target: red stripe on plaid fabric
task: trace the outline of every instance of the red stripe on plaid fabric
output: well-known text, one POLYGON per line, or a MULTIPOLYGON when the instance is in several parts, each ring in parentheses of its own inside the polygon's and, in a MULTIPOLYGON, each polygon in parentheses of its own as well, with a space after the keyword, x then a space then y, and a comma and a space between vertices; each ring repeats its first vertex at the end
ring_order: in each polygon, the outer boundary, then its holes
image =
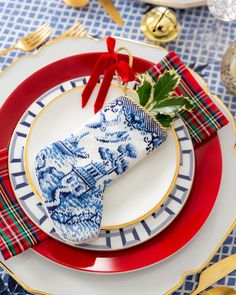
POLYGON ((7 164, 8 166, 8 149, 1 149, 0 152, 0 249, 4 258, 7 259, 22 252, 35 245, 39 242, 43 240, 48 237, 45 233, 40 230, 25 214, 21 208, 14 195, 14 193, 11 187, 8 171, 7 164))
POLYGON ((194 104, 192 112, 181 111, 180 115, 184 121, 189 131, 194 144, 200 143, 219 130, 219 129, 228 124, 228 120, 214 103, 206 92, 202 88, 185 65, 175 53, 176 52, 172 51, 158 64, 153 66, 148 72, 155 81, 159 76, 165 72, 163 71, 175 69, 181 77, 179 86, 176 90, 175 95, 184 95, 189 97, 193 100, 194 104))

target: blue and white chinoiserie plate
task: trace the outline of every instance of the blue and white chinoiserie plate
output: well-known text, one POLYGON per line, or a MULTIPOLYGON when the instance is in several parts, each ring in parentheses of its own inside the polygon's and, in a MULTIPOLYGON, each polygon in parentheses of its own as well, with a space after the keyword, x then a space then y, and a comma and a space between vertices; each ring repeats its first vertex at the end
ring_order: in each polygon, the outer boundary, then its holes
MULTIPOLYGON (((104 209, 102 223, 102 229, 98 238, 87 243, 73 246, 93 250, 118 250, 137 245, 153 237, 171 223, 183 207, 190 192, 193 180, 195 167, 194 150, 190 136, 182 120, 178 119, 174 124, 172 130, 168 131, 168 138, 165 144, 151 154, 133 168, 128 171, 124 177, 120 177, 107 188, 104 197, 104 209)), ((67 243, 57 235, 52 222, 49 218, 43 205, 40 191, 34 169, 35 156, 45 146, 57 140, 62 139, 73 133, 93 115, 93 104, 98 88, 96 88, 88 105, 85 109, 81 109, 81 94, 88 77, 80 77, 80 78, 68 81, 54 87, 39 97, 27 110, 18 123, 12 136, 9 152, 9 173, 14 192, 20 204, 25 212, 37 226, 49 235, 63 243, 67 243)), ((114 80, 107 97, 107 101, 113 100, 123 93, 114 80)), ((137 99, 134 89, 136 85, 131 83, 127 95, 133 99, 137 99)))

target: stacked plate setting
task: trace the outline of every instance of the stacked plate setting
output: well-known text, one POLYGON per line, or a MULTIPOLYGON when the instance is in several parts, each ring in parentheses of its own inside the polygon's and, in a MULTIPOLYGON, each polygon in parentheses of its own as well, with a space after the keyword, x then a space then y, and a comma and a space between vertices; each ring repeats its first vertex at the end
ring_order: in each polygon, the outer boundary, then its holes
MULTIPOLYGON (((168 142, 110 186, 104 197, 104 215, 102 223, 102 229, 98 238, 82 245, 66 245, 57 234, 45 211, 34 171, 34 156, 47 144, 65 137, 74 132, 93 115, 93 104, 98 86, 85 110, 81 108, 81 93, 88 80, 88 76, 99 53, 105 51, 105 42, 83 38, 62 40, 45 47, 36 57, 32 65, 32 57, 19 61, 0 78, 2 96, 5 101, 1 112, 6 131, 1 141, 1 146, 7 146, 10 142, 9 153, 9 175, 14 192, 23 210, 34 223, 51 237, 33 248, 36 252, 60 264, 76 269, 93 272, 108 273, 124 272, 139 269, 163 261, 153 269, 157 275, 163 273, 168 269, 168 280, 162 280, 158 286, 157 294, 162 294, 177 284, 183 272, 201 266, 211 254, 232 225, 235 215, 235 206, 233 206, 234 179, 229 167, 236 164, 236 158, 234 154, 234 125, 227 109, 213 96, 211 97, 229 119, 230 123, 209 140, 195 150, 188 131, 181 118, 177 120, 169 133, 168 142), (209 246, 196 256, 196 251, 207 236, 209 246), (6 87, 4 81, 8 81, 14 71, 14 79, 6 87), (212 232, 210 237, 207 233, 217 226, 217 231, 212 232), (189 243, 188 247, 182 247, 189 243), (94 261, 91 265, 91 257, 94 261)), ((144 71, 167 54, 163 48, 117 39, 117 46, 126 46, 139 58, 134 58, 134 68, 144 71)), ((121 95, 121 91, 114 80, 106 101, 111 100, 121 95)), ((130 83, 127 95, 134 98, 135 84, 130 83)))

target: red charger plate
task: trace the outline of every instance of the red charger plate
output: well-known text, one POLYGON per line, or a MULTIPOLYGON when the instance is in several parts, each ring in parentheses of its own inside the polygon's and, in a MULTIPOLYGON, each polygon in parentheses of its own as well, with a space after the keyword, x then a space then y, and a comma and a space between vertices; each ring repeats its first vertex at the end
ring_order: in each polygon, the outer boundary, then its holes
MULTIPOLYGON (((219 139, 217 134, 195 149, 195 158, 196 162, 195 173, 195 177, 190 195, 184 207, 173 223, 155 237, 148 241, 135 247, 119 251, 106 252, 77 249, 56 241, 50 237, 33 248, 36 252, 49 259, 59 264, 79 270, 92 272, 107 273, 125 272, 143 268, 161 261, 179 250, 193 238, 203 225, 210 213, 215 203, 220 185, 222 172, 222 157, 219 139)), ((73 56, 59 60, 37 71, 18 86, 5 102, 0 112, 0 147, 8 146, 15 127, 21 117, 25 111, 34 101, 38 97, 51 88, 61 83, 71 79, 90 74, 93 66, 101 53, 87 53, 73 56)), ((134 70, 137 72, 144 72, 154 64, 139 58, 134 58, 134 70)), ((123 55, 122 58, 127 59, 123 55)))

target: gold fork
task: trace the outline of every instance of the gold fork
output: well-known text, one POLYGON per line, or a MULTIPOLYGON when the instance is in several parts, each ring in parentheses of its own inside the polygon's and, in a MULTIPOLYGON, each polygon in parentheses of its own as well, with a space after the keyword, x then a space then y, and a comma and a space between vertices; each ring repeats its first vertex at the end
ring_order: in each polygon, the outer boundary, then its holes
POLYGON ((57 38, 53 39, 62 39, 70 37, 79 37, 88 36, 88 31, 79 21, 70 27, 70 28, 57 38))
POLYGON ((48 25, 50 24, 45 23, 35 31, 20 39, 19 39, 15 45, 8 48, 0 52, 0 56, 1 56, 14 49, 19 49, 25 52, 30 51, 38 47, 50 36, 52 32, 52 28, 48 25))

